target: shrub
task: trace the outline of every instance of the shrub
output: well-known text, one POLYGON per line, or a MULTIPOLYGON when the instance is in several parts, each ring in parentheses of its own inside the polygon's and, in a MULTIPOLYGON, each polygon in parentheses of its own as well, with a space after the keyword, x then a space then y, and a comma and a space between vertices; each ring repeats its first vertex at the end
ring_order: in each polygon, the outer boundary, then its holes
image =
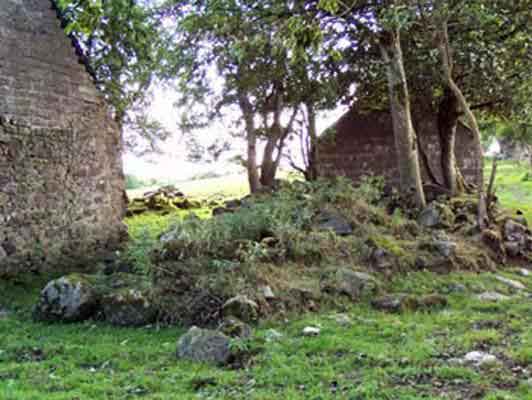
POLYGON ((306 263, 320 261, 329 250, 336 248, 338 238, 328 232, 317 232, 313 231, 314 219, 323 208, 336 210, 354 223, 373 223, 386 221, 384 211, 368 203, 375 203, 381 195, 382 184, 375 178, 368 179, 355 188, 350 181, 344 178, 314 182, 295 181, 291 182, 282 182, 278 191, 272 194, 255 195, 252 199, 244 201, 244 205, 233 213, 226 213, 204 221, 194 218, 187 218, 175 221, 170 230, 164 248, 158 255, 158 260, 187 260, 191 258, 201 258, 218 260, 218 264, 225 265, 225 261, 246 263, 261 262, 270 262, 279 263, 289 260, 300 260, 306 263))

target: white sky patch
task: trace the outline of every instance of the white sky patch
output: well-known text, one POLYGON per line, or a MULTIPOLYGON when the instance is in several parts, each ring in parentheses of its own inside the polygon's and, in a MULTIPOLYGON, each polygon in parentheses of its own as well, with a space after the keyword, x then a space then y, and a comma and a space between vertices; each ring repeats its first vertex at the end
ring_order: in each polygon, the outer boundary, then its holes
MULTIPOLYGON (((178 122, 180 118, 180 111, 174 107, 177 97, 173 89, 160 86, 154 90, 153 101, 148 112, 149 116, 163 124, 173 134, 162 146, 164 153, 141 157, 128 152, 123 157, 124 169, 126 174, 131 174, 146 179, 153 178, 164 181, 175 181, 188 179, 196 175, 212 171, 221 174, 243 172, 243 168, 235 163, 226 161, 227 157, 222 157, 222 160, 216 163, 192 163, 187 161, 187 150, 184 135, 178 130, 178 122)), ((224 121, 217 121, 205 129, 199 129, 193 133, 202 145, 207 145, 212 142, 218 137, 228 137, 229 129, 224 125, 224 121)), ((318 132, 322 132, 333 124, 341 115, 347 111, 347 107, 343 106, 334 110, 318 114, 317 123, 318 132)), ((243 139, 231 138, 232 149, 231 154, 240 153, 244 158, 245 144, 243 139)), ((297 157, 300 153, 298 140, 294 140, 287 143, 293 155, 297 157)), ((263 149, 259 147, 259 155, 263 149)), ((194 112, 193 108, 190 112, 194 112)))

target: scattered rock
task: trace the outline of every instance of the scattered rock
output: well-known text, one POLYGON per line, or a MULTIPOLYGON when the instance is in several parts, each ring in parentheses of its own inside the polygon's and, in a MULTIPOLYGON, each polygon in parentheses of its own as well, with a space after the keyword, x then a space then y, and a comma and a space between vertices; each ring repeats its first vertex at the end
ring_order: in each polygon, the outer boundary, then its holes
POLYGON ((321 331, 320 328, 316 327, 308 326, 302 330, 302 335, 305 336, 319 336, 321 331))
POLYGON ((495 364, 498 361, 496 356, 484 352, 478 351, 468 352, 464 357, 464 360, 466 363, 473 364, 476 366, 482 366, 495 364))
POLYGON ((225 207, 231 209, 236 209, 242 206, 242 201, 238 199, 233 199, 225 202, 225 207))
POLYGON ((511 219, 507 219, 505 223, 503 228, 504 236, 507 241, 523 243, 525 242, 526 238, 530 233, 530 232, 526 226, 515 221, 511 219))
POLYGON ((487 291, 477 295, 477 299, 481 301, 488 302, 496 302, 508 300, 511 298, 508 296, 506 296, 497 292, 493 292, 487 291))
POLYGON ((186 198, 184 194, 172 185, 159 188, 155 191, 145 192, 141 198, 134 199, 129 203, 126 215, 129 216, 139 215, 148 211, 169 212, 179 209, 189 209, 202 207, 199 202, 186 198))
POLYGON ((418 309, 428 310, 432 310, 444 308, 444 307, 448 306, 448 301, 446 297, 438 294, 431 294, 429 295, 422 296, 417 299, 418 303, 418 309))
POLYGON ((515 242, 508 241, 504 242, 504 249, 507 255, 511 257, 517 257, 521 255, 522 251, 520 243, 516 242, 515 242))
POLYGON ((260 289, 264 298, 267 300, 272 300, 276 298, 276 297, 271 288, 269 287, 271 286, 262 286, 260 289))
POLYGON ((35 320, 72 322, 84 320, 92 316, 96 309, 98 301, 97 295, 88 278, 82 275, 72 274, 49 282, 41 292, 39 300, 34 309, 33 315, 35 320))
POLYGON ((445 232, 441 231, 435 233, 430 241, 421 242, 419 246, 421 248, 429 251, 436 252, 447 259, 456 254, 457 247, 457 243, 451 240, 445 232))
POLYGON ((363 272, 355 271, 346 268, 342 268, 337 271, 335 275, 335 290, 339 293, 345 294, 353 300, 358 300, 363 297, 376 293, 378 290, 379 285, 377 280, 369 274, 363 272))
POLYGON ((156 314, 156 309, 152 303, 149 292, 135 289, 124 289, 107 295, 103 297, 102 302, 103 310, 106 321, 118 326, 142 326, 150 324, 155 320, 156 314))
POLYGON ((527 287, 520 282, 506 278, 502 276, 496 276, 495 279, 513 289, 518 290, 525 290, 527 287))
POLYGON ((532 275, 531 271, 527 269, 523 268, 521 268, 517 270, 517 272, 518 274, 524 277, 528 277, 532 275))
POLYGON ((372 300, 371 305, 378 310, 393 313, 398 313, 408 311, 424 310, 428 311, 442 308, 447 306, 448 302, 446 297, 441 295, 435 294, 420 296, 419 297, 405 294, 395 294, 393 295, 388 295, 372 300))
POLYGON ((213 330, 201 329, 197 327, 193 327, 177 341, 177 357, 181 359, 186 359, 198 362, 211 362, 223 365, 229 363, 231 359, 230 338, 222 333, 213 330))
POLYGON ((412 296, 405 294, 395 294, 393 295, 386 295, 372 300, 371 305, 376 309, 382 311, 393 313, 397 313, 410 310, 411 312, 417 308, 418 304, 417 300, 412 296))
POLYGON ((353 231, 352 227, 346 219, 340 215, 329 211, 321 211, 317 217, 318 229, 323 230, 332 230, 336 235, 343 236, 352 235, 353 231))
POLYGON ((438 252, 445 257, 450 257, 452 256, 456 253, 457 243, 449 240, 437 240, 433 243, 438 252))
POLYGON ((252 328, 247 324, 233 317, 226 317, 220 325, 219 330, 226 335, 230 337, 237 338, 248 338, 252 336, 252 328))
POLYGON ((450 228, 454 221, 455 217, 453 211, 447 205, 435 202, 431 202, 419 215, 417 221, 419 225, 430 228, 450 228))
POLYGON ((258 313, 259 307, 257 303, 242 295, 239 295, 230 299, 223 305, 222 310, 224 317, 235 317, 247 323, 256 321, 258 318, 258 313))
MULTIPOLYGON (((393 263, 391 254, 387 251, 379 247, 375 247, 371 252, 370 259, 375 267, 381 270, 386 270, 392 267, 393 263)), ((372 243, 370 247, 374 247, 372 243)))
POLYGON ((273 342, 281 340, 283 337, 283 335, 281 333, 274 329, 268 329, 265 333, 265 340, 268 342, 273 342))
POLYGON ((344 314, 338 314, 334 316, 334 319, 337 324, 343 326, 349 326, 352 324, 352 320, 351 319, 348 315, 344 314))
POLYGON ((235 209, 231 209, 226 207, 219 206, 221 207, 216 207, 212 210, 212 214, 213 216, 217 216, 222 215, 228 213, 234 213, 235 211, 235 209))
POLYGON ((460 283, 451 283, 446 286, 446 292, 449 293, 455 293, 459 294, 467 292, 467 287, 464 285, 460 283))
POLYGON ((506 250, 501 233, 497 230, 493 229, 484 229, 481 233, 481 241, 490 249, 502 259, 506 256, 506 250))
POLYGON ((473 324, 473 329, 477 330, 490 329, 500 329, 503 325, 503 321, 497 320, 481 320, 474 323, 473 324))

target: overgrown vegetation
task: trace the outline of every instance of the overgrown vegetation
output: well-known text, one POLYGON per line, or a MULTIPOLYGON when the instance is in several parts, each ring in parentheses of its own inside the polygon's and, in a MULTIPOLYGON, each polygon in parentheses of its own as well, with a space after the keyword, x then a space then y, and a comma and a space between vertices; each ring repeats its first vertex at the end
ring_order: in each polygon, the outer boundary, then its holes
MULTIPOLYGON (((381 400, 452 399, 515 400, 532 399, 530 368, 532 363, 530 299, 526 295, 532 288, 532 277, 520 275, 515 267, 496 272, 476 268, 476 272, 420 270, 418 257, 430 261, 434 237, 398 208, 393 211, 394 196, 383 199, 380 180, 369 180, 355 189, 343 178, 335 182, 289 182, 273 195, 263 194, 246 199, 237 210, 209 218, 183 210, 167 215, 146 214, 127 219, 132 240, 124 257, 138 272, 151 274, 159 291, 161 305, 168 313, 160 323, 138 329, 112 328, 97 321, 61 325, 30 322, 31 308, 48 276, 30 276, 0 283, 0 398, 33 400, 100 399, 281 399, 363 399, 381 400), (161 322, 210 324, 217 319, 221 301, 239 292, 256 298, 262 285, 269 285, 276 295, 275 309, 261 307, 275 317, 259 322, 252 339, 233 344, 242 352, 254 355, 237 370, 175 360, 175 342, 184 330, 161 322), (437 294, 446 296, 450 304, 442 310, 389 314, 373 310, 365 298, 355 303, 348 297, 323 291, 340 268, 378 272, 381 293, 437 294), (354 234, 342 237, 320 227, 323 214, 339 216, 350 225, 354 234), (480 367, 455 361, 474 350, 495 354, 498 363, 480 367), (480 301, 477 295, 490 290, 511 297, 502 303, 480 301), (497 279, 502 276, 524 284, 527 291, 518 291, 497 279), (305 337, 300 334, 304 326, 321 327, 319 337, 305 337), (276 341, 268 340, 271 327, 284 335, 276 341), (386 256, 378 262, 375 258, 374 248, 385 250, 386 256)), ((522 178, 522 170, 500 167, 498 198, 514 200, 517 208, 522 208, 509 183, 522 178)), ((478 256, 470 242, 458 242, 457 253, 469 260, 478 256)), ((451 201, 451 209, 477 208, 465 198, 451 201)))

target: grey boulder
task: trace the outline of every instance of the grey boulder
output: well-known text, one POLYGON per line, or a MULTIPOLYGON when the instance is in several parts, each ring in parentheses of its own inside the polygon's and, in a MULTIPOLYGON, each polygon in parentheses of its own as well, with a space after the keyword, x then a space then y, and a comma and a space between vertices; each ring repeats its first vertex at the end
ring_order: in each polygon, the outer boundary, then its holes
POLYGON ((93 287, 88 279, 82 275, 72 274, 49 282, 41 292, 39 300, 34 309, 34 319, 44 321, 52 321, 71 322, 82 321, 91 317, 96 310, 98 303, 98 297, 93 287))
POLYGON ((216 331, 191 327, 187 333, 180 337, 177 344, 177 358, 200 362, 209 362, 223 365, 228 363, 231 359, 230 338, 222 333, 216 331))
POLYGON ((118 326, 141 326, 149 324, 155 320, 156 314, 156 309, 152 303, 149 292, 136 289, 123 289, 116 292, 111 293, 103 297, 102 304, 105 319, 112 324, 118 326))

